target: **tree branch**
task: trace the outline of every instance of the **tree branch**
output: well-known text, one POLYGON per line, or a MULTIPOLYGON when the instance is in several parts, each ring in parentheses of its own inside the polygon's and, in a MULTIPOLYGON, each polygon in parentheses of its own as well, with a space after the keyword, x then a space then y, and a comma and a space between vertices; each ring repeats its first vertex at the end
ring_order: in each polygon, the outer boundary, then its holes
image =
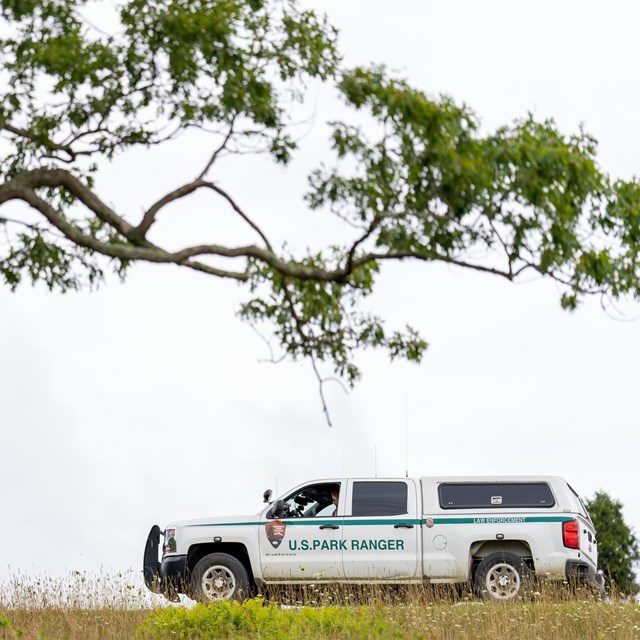
POLYGON ((234 210, 250 227, 254 229, 264 242, 269 251, 273 252, 271 244, 266 236, 263 232, 248 216, 231 197, 228 193, 213 183, 205 183, 208 187, 223 197, 231 206, 234 210))
POLYGON ((36 231, 41 232, 47 230, 41 228, 38 224, 28 223, 24 221, 13 218, 6 217, 4 216, 0 216, 0 224, 14 224, 36 231))
MULTIPOLYGON (((107 223, 124 236, 128 238, 134 228, 125 220, 113 211, 110 207, 100 200, 90 188, 85 185, 75 176, 67 170, 58 168, 54 169, 42 168, 26 172, 0 187, 0 204, 2 200, 2 194, 17 194, 30 192, 35 196, 35 189, 45 187, 53 188, 62 187, 77 198, 99 218, 107 223)), ((13 195, 7 199, 14 199, 21 196, 13 195)), ((42 213, 45 213, 38 207, 34 207, 42 213)))
POLYGON ((249 279, 245 273, 226 271, 198 262, 192 261, 185 257, 181 257, 153 245, 148 245, 143 247, 124 244, 107 243, 86 234, 63 215, 57 211, 47 202, 38 196, 35 191, 16 179, 10 183, 0 186, 0 205, 11 200, 22 200, 38 211, 69 240, 75 244, 109 257, 132 261, 139 260, 158 263, 175 263, 199 271, 218 276, 243 281, 249 279))
MULTIPOLYGON (((197 180, 181 187, 163 197, 148 210, 139 226, 135 228, 111 209, 74 175, 63 169, 37 169, 23 174, 0 187, 0 203, 19 198, 38 211, 69 240, 79 245, 110 257, 133 261, 137 260, 160 263, 174 263, 200 272, 245 282, 249 278, 245 272, 230 271, 211 266, 194 259, 200 256, 215 256, 227 258, 252 258, 268 265, 280 274, 304 281, 314 280, 320 282, 344 282, 358 267, 373 261, 400 260, 410 258, 426 261, 438 261, 499 276, 511 281, 527 268, 539 269, 529 263, 514 271, 510 263, 508 271, 467 261, 430 251, 415 251, 367 252, 358 257, 354 255, 357 248, 374 230, 379 221, 374 220, 367 231, 350 248, 343 267, 331 270, 308 266, 285 260, 274 252, 266 236, 225 191, 213 183, 197 180), (200 188, 207 188, 221 195, 241 218, 255 230, 266 244, 266 248, 253 245, 230 247, 213 244, 191 246, 178 251, 168 251, 147 241, 140 232, 151 225, 158 211, 167 204, 191 193, 200 188), (63 187, 92 211, 97 217, 110 225, 132 244, 107 243, 85 233, 35 193, 35 189, 43 187, 63 187)), ((563 278, 546 273, 561 283, 563 278)))
POLYGON ((226 148, 226 146, 234 132, 234 128, 235 116, 231 122, 228 131, 223 140, 221 144, 214 152, 202 172, 198 175, 197 180, 202 180, 215 162, 220 153, 226 148))
POLYGON ((319 393, 322 405, 323 412, 325 415, 327 423, 329 427, 333 427, 328 407, 324 394, 324 386, 325 380, 320 374, 316 362, 315 358, 311 355, 311 361, 313 370, 315 374, 319 384, 319 393))
POLYGON ((260 237, 264 242, 269 251, 272 251, 272 247, 268 239, 262 230, 248 216, 228 193, 213 183, 199 178, 192 182, 185 184, 164 196, 150 207, 144 215, 140 224, 132 230, 132 237, 141 240, 145 238, 148 231, 155 221, 157 215, 161 209, 172 202, 176 201, 193 193, 200 188, 206 188, 215 192, 221 196, 230 204, 232 208, 260 237))
MULTIPOLYGON (((20 137, 26 138, 34 142, 43 143, 35 134, 28 130, 16 127, 5 121, 4 123, 0 124, 0 128, 20 137)), ((54 143, 52 140, 47 145, 52 150, 62 151, 68 154, 71 161, 75 160, 79 152, 74 151, 69 145, 54 143)))
POLYGON ((388 253, 368 253, 355 260, 353 264, 354 268, 372 261, 383 260, 405 259, 409 258, 418 259, 424 261, 438 261, 503 277, 511 281, 514 277, 513 273, 499 269, 478 264, 471 263, 455 258, 435 253, 436 252, 427 254, 409 250, 405 251, 396 251, 388 253))
POLYGON ((242 282, 246 282, 248 279, 248 275, 243 272, 238 272, 219 269, 203 263, 189 260, 177 263, 177 264, 206 274, 229 279, 233 279, 242 282))
POLYGON ((148 231, 153 224, 159 211, 165 206, 170 203, 187 196, 206 185, 203 180, 197 180, 186 184, 165 195, 150 207, 145 213, 142 220, 138 226, 133 229, 133 234, 135 238, 144 239, 148 231))

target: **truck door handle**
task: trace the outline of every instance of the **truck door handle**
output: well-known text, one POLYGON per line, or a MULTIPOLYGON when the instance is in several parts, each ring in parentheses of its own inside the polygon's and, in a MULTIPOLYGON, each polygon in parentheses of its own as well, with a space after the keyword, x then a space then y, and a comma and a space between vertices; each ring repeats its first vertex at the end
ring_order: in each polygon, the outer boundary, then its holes
POLYGON ((399 528, 405 528, 409 529, 414 528, 414 525, 412 524, 396 524, 395 523, 394 528, 398 529, 399 528))
POLYGON ((337 525, 321 525, 319 528, 322 530, 326 529, 330 529, 335 530, 339 529, 339 526, 337 525))

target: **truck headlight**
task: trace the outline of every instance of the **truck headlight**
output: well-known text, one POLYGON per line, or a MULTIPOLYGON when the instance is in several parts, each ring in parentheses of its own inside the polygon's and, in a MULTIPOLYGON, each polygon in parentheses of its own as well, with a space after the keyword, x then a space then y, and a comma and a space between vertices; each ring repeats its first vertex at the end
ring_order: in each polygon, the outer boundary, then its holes
POLYGON ((163 553, 175 553, 177 549, 176 532, 176 528, 169 528, 165 530, 164 535, 163 553))

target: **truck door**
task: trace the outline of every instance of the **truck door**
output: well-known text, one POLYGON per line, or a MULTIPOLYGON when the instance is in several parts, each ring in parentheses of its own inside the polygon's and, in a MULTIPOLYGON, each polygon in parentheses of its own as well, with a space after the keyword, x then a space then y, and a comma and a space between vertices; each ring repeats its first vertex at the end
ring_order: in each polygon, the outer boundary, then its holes
POLYGON ((349 480, 343 530, 343 571, 346 579, 373 579, 406 580, 419 578, 419 539, 420 523, 417 507, 417 496, 415 482, 409 479, 395 480, 349 480))
POLYGON ((269 518, 265 515, 260 523, 259 542, 263 578, 268 582, 284 581, 288 582, 335 580, 343 577, 342 566, 342 514, 344 508, 336 505, 339 501, 340 488, 345 484, 337 480, 306 485, 295 490, 284 499, 285 507, 284 515, 278 519, 269 518))

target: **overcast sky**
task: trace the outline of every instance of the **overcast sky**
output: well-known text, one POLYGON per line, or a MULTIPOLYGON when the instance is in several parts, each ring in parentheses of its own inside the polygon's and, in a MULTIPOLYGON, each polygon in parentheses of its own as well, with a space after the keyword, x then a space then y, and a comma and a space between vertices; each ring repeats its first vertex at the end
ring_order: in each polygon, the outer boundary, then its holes
MULTIPOLYGON (((376 446, 378 475, 405 475, 405 420, 409 427, 409 475, 466 474, 560 474, 587 498, 600 488, 623 502, 627 521, 640 530, 640 494, 637 489, 638 445, 638 363, 640 359, 640 305, 625 306, 627 321, 614 320, 592 299, 573 314, 561 311, 556 285, 538 280, 513 285, 487 276, 436 265, 387 265, 369 305, 393 326, 414 325, 431 344, 420 366, 390 362, 381 354, 365 354, 359 359, 365 378, 348 396, 337 385, 326 390, 335 427, 325 424, 314 375, 307 363, 268 364, 259 361, 269 355, 261 339, 235 316, 245 293, 235 285, 165 266, 135 266, 125 284, 112 279, 97 292, 61 295, 26 286, 14 294, 0 288, 0 424, 2 428, 0 578, 17 571, 58 574, 74 569, 138 569, 149 527, 191 517, 258 512, 264 488, 285 489, 315 477, 374 474, 376 446)), ((616 177, 640 174, 639 10, 637 1, 592 2, 559 0, 480 2, 470 0, 373 2, 326 0, 307 4, 325 10, 341 31, 341 47, 348 65, 381 61, 430 94, 446 93, 472 106, 487 130, 532 112, 540 119, 551 117, 569 134, 581 124, 600 141, 600 165, 616 177)), ((258 158, 233 158, 215 175, 273 237, 303 248, 340 238, 344 228, 325 214, 307 211, 302 201, 306 174, 328 155, 325 120, 344 114, 331 89, 313 85, 311 102, 299 112, 316 118, 293 165, 286 171, 258 158)), ((99 175, 98 191, 119 210, 136 215, 168 190, 198 174, 210 152, 205 140, 187 136, 165 148, 121 155, 99 175)), ((243 238, 228 212, 203 196, 165 212, 159 234, 173 242, 243 238)))

